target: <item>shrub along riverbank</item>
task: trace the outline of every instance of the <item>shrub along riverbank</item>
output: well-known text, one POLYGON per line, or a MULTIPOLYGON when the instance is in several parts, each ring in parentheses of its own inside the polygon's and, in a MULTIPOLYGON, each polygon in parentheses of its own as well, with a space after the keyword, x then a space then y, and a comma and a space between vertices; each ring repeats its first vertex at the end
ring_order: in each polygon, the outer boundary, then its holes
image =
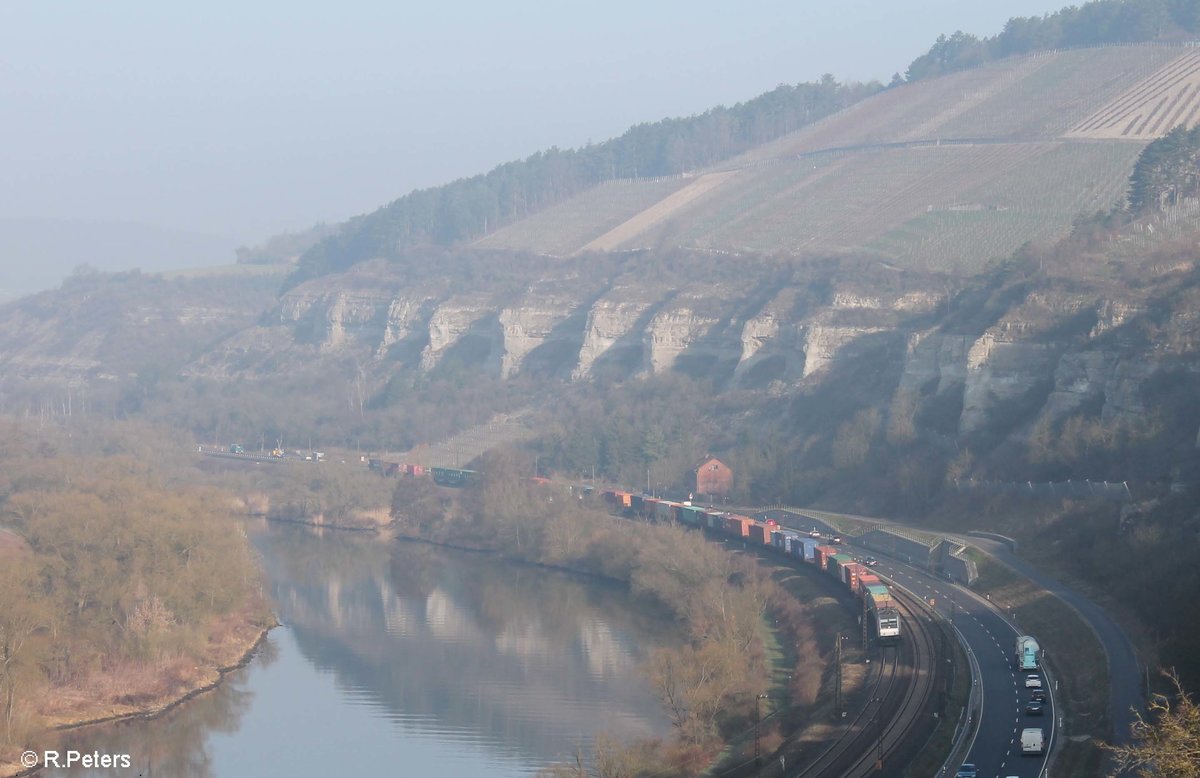
POLYGON ((24 748, 53 747, 52 728, 154 712, 216 682, 222 668, 240 663, 274 620, 262 596, 259 574, 249 544, 233 518, 231 498, 218 490, 185 485, 163 460, 129 456, 127 442, 109 439, 105 445, 92 445, 105 436, 0 421, 0 521, 10 542, 0 545, 0 774, 16 771, 16 758, 24 748))
MULTIPOLYGON (((657 650, 645 670, 673 725, 675 735, 670 742, 618 745, 599 737, 592 767, 603 775, 695 775, 725 747, 727 738, 753 724, 756 696, 772 691, 773 705, 807 705, 815 700, 825 662, 813 661, 819 654, 803 604, 796 602, 749 556, 731 553, 705 540, 701 534, 672 526, 653 526, 619 519, 555 487, 534 484, 522 479, 512 451, 489 455, 480 468, 487 476, 481 483, 460 492, 438 488, 424 479, 401 479, 393 500, 394 528, 400 535, 493 551, 527 562, 561 567, 622 582, 634 595, 664 609, 687 629, 690 641, 682 648, 657 650), (776 622, 800 658, 785 689, 772 689, 772 673, 764 640, 767 621, 776 622)), ((580 765, 553 768, 553 775, 576 775, 580 765)))

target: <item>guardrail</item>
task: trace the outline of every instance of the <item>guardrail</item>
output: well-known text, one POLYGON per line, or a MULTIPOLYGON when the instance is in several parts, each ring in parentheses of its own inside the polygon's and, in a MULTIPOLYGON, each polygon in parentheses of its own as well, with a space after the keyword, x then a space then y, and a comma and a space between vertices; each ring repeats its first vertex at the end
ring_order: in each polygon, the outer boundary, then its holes
MULTIPOLYGON (((938 772, 938 776, 946 775, 948 768, 958 760, 964 759, 973 746, 978 729, 983 700, 982 673, 974 653, 964 637, 952 620, 947 622, 944 616, 934 608, 926 604, 926 608, 936 619, 949 625, 968 660, 971 682, 971 688, 967 704, 960 715, 949 754, 938 772), (971 739, 968 744, 967 740, 969 735, 971 739)), ((890 585, 903 591, 917 601, 925 603, 924 598, 907 588, 893 578, 890 585)))
POLYGON ((962 634, 954 623, 950 621, 950 626, 968 659, 971 682, 971 688, 967 703, 960 715, 950 751, 938 774, 944 777, 952 765, 961 763, 968 756, 973 745, 981 717, 983 697, 983 688, 981 683, 982 673, 975 655, 962 634))

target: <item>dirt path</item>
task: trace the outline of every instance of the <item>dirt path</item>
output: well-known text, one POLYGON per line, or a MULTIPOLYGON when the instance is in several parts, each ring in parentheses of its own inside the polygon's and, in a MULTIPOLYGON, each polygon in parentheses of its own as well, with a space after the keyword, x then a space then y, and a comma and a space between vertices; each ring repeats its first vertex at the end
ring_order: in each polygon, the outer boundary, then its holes
POLYGON ((576 253, 595 251, 611 251, 626 242, 658 225, 697 199, 714 189, 739 172, 735 170, 711 173, 700 176, 695 181, 680 189, 611 230, 581 247, 576 253))

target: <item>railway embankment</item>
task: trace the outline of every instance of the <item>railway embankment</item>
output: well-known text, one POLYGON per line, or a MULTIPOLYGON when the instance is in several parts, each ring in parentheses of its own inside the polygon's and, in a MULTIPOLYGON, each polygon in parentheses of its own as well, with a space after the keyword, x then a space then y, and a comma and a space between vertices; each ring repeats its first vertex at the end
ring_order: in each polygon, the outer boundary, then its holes
MULTIPOLYGON (((862 607, 854 596, 826 572, 752 543, 746 548, 773 571, 779 583, 795 591, 797 598, 811 603, 826 602, 830 606, 818 621, 819 643, 841 643, 840 673, 831 668, 816 704, 806 711, 804 721, 793 721, 784 740, 762 744, 760 766, 741 765, 751 776, 875 775, 881 762, 887 768, 908 764, 909 775, 933 774, 943 763, 961 723, 960 716, 972 685, 965 659, 947 626, 922 599, 895 590, 903 620, 901 644, 881 647, 857 620, 854 609, 862 607)), ((741 549, 740 542, 724 540, 741 549)))

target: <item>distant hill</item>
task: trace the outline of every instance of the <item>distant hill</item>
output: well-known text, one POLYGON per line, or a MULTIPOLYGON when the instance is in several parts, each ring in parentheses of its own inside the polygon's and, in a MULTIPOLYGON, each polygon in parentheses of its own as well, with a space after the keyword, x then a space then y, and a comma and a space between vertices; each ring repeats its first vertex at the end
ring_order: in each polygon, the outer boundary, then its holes
MULTIPOLYGON (((635 126, 618 138, 576 149, 551 149, 480 175, 405 195, 374 212, 353 218, 302 253, 291 285, 375 258, 396 258, 413 249, 480 241, 480 245, 534 250, 558 255, 628 246, 633 237, 674 217, 718 182, 710 177, 685 189, 680 179, 673 188, 664 178, 692 176, 728 167, 732 157, 749 153, 761 162, 770 156, 773 138, 805 136, 803 129, 883 90, 881 84, 840 84, 829 74, 817 82, 783 86, 730 108, 718 107, 703 114, 635 126), (647 182, 667 191, 659 201, 641 185, 647 182), (639 203, 653 211, 640 216, 639 203), (597 205, 596 219, 586 216, 597 205)), ((1082 120, 1074 94, 1055 77, 1087 84, 1084 100, 1093 109, 1113 78, 1130 87, 1129 75, 1145 76, 1169 59, 1139 47, 1133 56, 1120 57, 1110 47, 1098 59, 1053 57, 1062 50, 1122 44, 1177 43, 1200 33, 1200 7, 1192 0, 1095 0, 1040 17, 1012 17, 1001 32, 983 39, 961 32, 942 36, 890 83, 892 88, 935 80, 942 86, 923 94, 933 100, 909 108, 927 124, 908 126, 906 140, 1043 138, 1066 118, 1082 120), (1024 80, 1021 56, 1042 54, 1058 60, 1040 77, 1024 80), (975 74, 960 81, 937 78, 962 71, 975 74), (935 111, 937 101, 948 102, 954 117, 935 111), (1005 107, 992 100, 999 92, 1014 100, 1005 107), (1005 79, 1023 81, 1015 90, 1005 79)), ((1109 193, 1092 186, 1089 194, 1069 203, 1029 202, 1024 215, 999 218, 995 229, 1009 237, 991 239, 969 259, 970 266, 1030 239, 1053 239, 1077 215, 1072 208, 1106 207, 1109 193), (1047 208, 1053 214, 1046 219, 1036 215, 1047 208)), ((703 239, 685 224, 695 246, 709 244, 721 250, 793 253, 845 249, 843 242, 782 235, 738 243, 743 236, 734 233, 728 241, 703 239)), ((896 127, 871 120, 845 135, 831 133, 824 143, 806 144, 805 152, 900 140, 896 127)), ((973 213, 1010 211, 1005 202, 959 202, 960 195, 976 195, 971 186, 965 191, 922 191, 937 200, 926 203, 930 214, 945 207, 973 213)), ((908 234, 920 244, 926 231, 897 225, 906 235, 879 236, 883 243, 868 247, 889 254, 894 243, 902 257, 913 252, 904 245, 908 234)), ((1103 173, 1126 174, 1130 157, 1113 151, 1103 173)), ((1067 153, 1084 167, 1051 168, 1068 176, 1085 171, 1092 161, 1067 153)), ((916 261, 932 267, 945 260, 921 256, 916 261)), ((1138 139, 1149 141, 1172 128, 1167 126, 1138 139)), ((921 167, 927 162, 916 157, 905 163, 921 167)), ((811 227, 821 232, 828 226, 821 220, 811 227)))
POLYGON ((883 88, 880 84, 840 84, 828 74, 818 82, 784 85, 733 107, 718 106, 702 114, 637 125, 619 137, 582 148, 564 150, 555 147, 522 160, 503 164, 484 174, 408 194, 373 212, 352 219, 301 255, 294 282, 345 269, 358 262, 381 257, 394 257, 407 250, 432 245, 445 246, 477 239, 502 226, 537 213, 604 182, 670 176, 711 165, 829 115, 883 88))
POLYGON ((719 252, 806 256, 866 254, 900 267, 968 274, 1032 241, 1050 242, 1065 235, 1077 219, 1120 205, 1133 164, 1144 145, 1177 124, 1193 126, 1200 120, 1200 52, 1193 48, 1143 45, 1085 49, 1016 57, 934 79, 894 87, 803 128, 692 175, 608 183, 486 236, 475 245, 564 256, 591 251, 676 248, 719 252))
POLYGON ((618 139, 588 149, 551 152, 498 168, 487 175, 406 196, 374 213, 351 220, 301 255, 293 284, 373 258, 398 258, 423 246, 471 243, 479 248, 527 251, 561 257, 587 252, 658 248, 800 256, 866 254, 911 269, 972 273, 1030 241, 1050 242, 1064 236, 1076 220, 1119 205, 1135 158, 1145 144, 1179 124, 1193 127, 1200 118, 1200 51, 1183 45, 1144 44, 1074 49, 1017 56, 888 88, 841 86, 832 81, 783 88, 730 109, 717 109, 699 117, 640 126, 618 139), (792 117, 765 123, 758 116, 792 117))
POLYGON ((941 35, 928 52, 913 61, 905 73, 910 82, 943 75, 1015 55, 1077 47, 1186 39, 1200 32, 1200 6, 1193 0, 1095 0, 1039 17, 1014 17, 994 36, 981 38, 959 31, 949 36, 941 35))
POLYGON ((86 265, 100 271, 124 271, 139 269, 148 272, 225 264, 233 260, 236 241, 222 237, 149 225, 120 222, 96 222, 77 220, 0 218, 0 260, 6 269, 0 284, 0 300, 11 299, 56 287, 79 266, 86 265))
MULTIPOLYGON (((425 451, 439 441, 484 441, 499 419, 519 417, 535 437, 527 446, 546 472, 608 484, 683 483, 696 458, 710 451, 736 467, 735 499, 823 506, 865 514, 903 514, 961 532, 986 524, 1068 564, 1148 619, 1146 633, 1166 636, 1161 661, 1180 666, 1200 689, 1196 547, 1200 499, 1200 186, 1195 178, 1200 141, 1200 127, 1200 48, 1138 44, 1026 54, 890 87, 844 93, 826 83, 777 93, 792 119, 804 100, 823 94, 822 113, 748 129, 767 103, 629 131, 618 168, 588 169, 608 145, 547 154, 405 199, 347 223, 306 251, 282 292, 288 259, 316 233, 290 236, 243 256, 244 263, 204 274, 75 274, 59 289, 0 306, 0 412, 60 421, 79 413, 166 421, 203 440, 286 439, 357 451, 425 451), (747 120, 725 142, 654 145, 734 121, 747 120), (669 149, 709 150, 711 157, 678 156, 669 149), (1183 571, 1163 590, 1162 570, 1183 571)), ((1079 733, 1100 740, 1106 727, 1097 715, 1079 733)))

